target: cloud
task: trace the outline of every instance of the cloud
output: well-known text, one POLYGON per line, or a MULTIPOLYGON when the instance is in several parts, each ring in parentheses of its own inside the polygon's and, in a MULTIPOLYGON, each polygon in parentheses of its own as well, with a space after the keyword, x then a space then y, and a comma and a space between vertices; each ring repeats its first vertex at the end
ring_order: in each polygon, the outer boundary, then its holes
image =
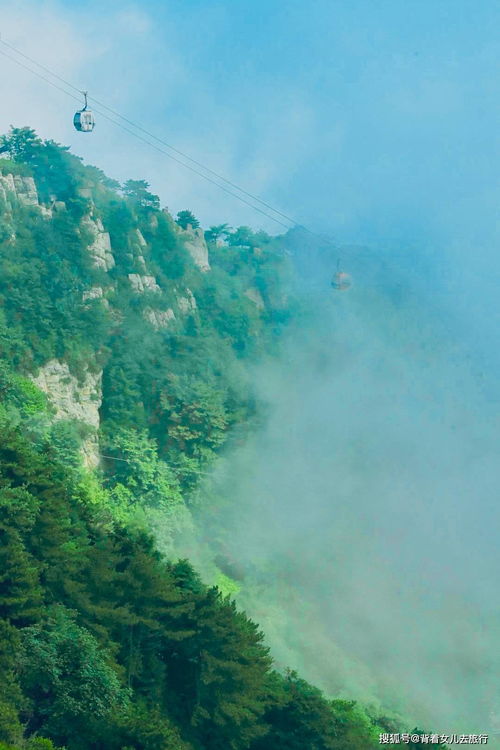
MULTIPOLYGON (((1 2, 0 7, 2 19, 2 38, 45 66, 56 71, 63 77, 71 81, 79 81, 86 54, 86 44, 73 24, 59 12, 55 11, 51 5, 43 4, 22 3, 14 10, 11 3, 1 2)), ((63 140, 68 132, 67 119, 71 117, 77 102, 72 103, 68 97, 2 54, 0 58, 2 73, 0 77, 0 95, 2 102, 0 117, 0 130, 5 133, 11 124, 18 126, 28 125, 35 128, 43 137, 63 140)), ((7 48, 1 47, 0 51, 9 55, 28 67, 36 69, 43 77, 47 74, 7 48)), ((55 81, 58 85, 63 86, 60 82, 55 81)))
POLYGON ((433 296, 441 282, 403 253, 384 268, 382 257, 359 250, 350 253, 355 285, 343 298, 325 292, 324 270, 311 252, 302 283, 315 279, 317 292, 308 302, 315 314, 292 330, 283 348, 281 360, 256 369, 253 380, 266 407, 267 423, 252 441, 228 454, 206 487, 210 497, 224 498, 225 553, 245 566, 251 584, 239 602, 262 624, 280 664, 294 667, 332 694, 383 702, 418 722, 444 732, 447 725, 471 732, 489 726, 489 711, 498 709, 498 613, 495 574, 500 560, 496 538, 500 514, 496 500, 500 478, 497 456, 499 395, 495 369, 482 371, 475 341, 433 296))
POLYGON ((120 27, 125 31, 134 34, 144 35, 151 31, 153 26, 151 17, 146 13, 137 7, 130 7, 120 11, 117 15, 117 21, 120 27))

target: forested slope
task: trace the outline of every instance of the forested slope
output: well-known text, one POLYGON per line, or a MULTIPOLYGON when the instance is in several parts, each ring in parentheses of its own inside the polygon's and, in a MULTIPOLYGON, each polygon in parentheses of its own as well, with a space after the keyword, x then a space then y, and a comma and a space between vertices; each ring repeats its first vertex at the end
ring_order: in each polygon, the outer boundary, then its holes
POLYGON ((53 142, 43 142, 27 128, 5 135, 6 158, 0 161, 0 527, 2 560, 0 567, 0 737, 5 747, 140 750, 244 750, 367 748, 379 746, 379 732, 397 730, 391 719, 370 715, 353 701, 328 699, 294 673, 277 673, 260 630, 224 593, 224 575, 219 588, 205 586, 188 561, 175 559, 175 539, 193 525, 190 501, 201 477, 229 439, 241 440, 261 415, 252 390, 251 367, 260 357, 271 356, 295 307, 286 294, 288 270, 283 240, 244 228, 214 227, 203 234, 191 212, 181 212, 175 221, 144 182, 130 180, 122 187, 53 142))

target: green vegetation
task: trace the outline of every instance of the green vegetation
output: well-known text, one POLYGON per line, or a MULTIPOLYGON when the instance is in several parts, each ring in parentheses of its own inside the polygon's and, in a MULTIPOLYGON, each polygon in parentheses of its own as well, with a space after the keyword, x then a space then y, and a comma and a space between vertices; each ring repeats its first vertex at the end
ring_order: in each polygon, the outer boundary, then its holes
POLYGON ((199 228, 200 224, 198 220, 190 210, 183 210, 177 213, 176 222, 182 229, 187 229, 189 225, 193 229, 199 228))
POLYGON ((193 523, 191 499, 202 475, 234 434, 241 440, 260 416, 251 384, 251 363, 274 350, 294 308, 284 294, 288 269, 279 239, 241 227, 231 232, 225 224, 208 231, 211 272, 199 270, 186 247, 183 227, 198 225, 191 212, 180 212, 176 224, 144 181, 128 180, 122 189, 95 167, 85 166, 62 146, 41 140, 30 129, 15 129, 1 140, 10 158, 0 160, 0 175, 33 176, 44 210, 0 189, 0 585, 0 748, 35 750, 281 750, 344 750, 378 747, 378 732, 394 730, 391 721, 371 716, 354 702, 328 699, 295 674, 277 672, 258 626, 237 609, 232 597, 239 590, 230 570, 218 572, 218 586, 206 587, 187 560, 175 560, 175 538, 193 523), (30 379, 54 360, 65 374, 53 388, 86 387, 90 376, 103 385, 80 407, 80 418, 56 411, 57 393, 43 394, 30 379), (89 439, 101 456, 97 468, 85 468, 80 451, 89 439), (99 433, 83 418, 94 398, 99 406, 99 433), (106 258, 106 231, 110 234, 113 262, 106 258))

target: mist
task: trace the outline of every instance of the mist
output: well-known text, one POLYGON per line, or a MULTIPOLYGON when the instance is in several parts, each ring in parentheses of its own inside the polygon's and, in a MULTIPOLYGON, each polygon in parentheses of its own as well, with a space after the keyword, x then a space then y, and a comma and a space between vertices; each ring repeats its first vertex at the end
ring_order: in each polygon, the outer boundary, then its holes
POLYGON ((486 312, 493 301, 486 294, 468 319, 462 300, 457 301, 456 277, 461 276, 466 296, 467 265, 446 272, 447 254, 414 247, 382 249, 353 246, 334 251, 296 231, 286 239, 296 267, 296 293, 302 295, 303 311, 286 337, 278 360, 260 365, 253 377, 266 419, 251 440, 228 451, 202 491, 218 498, 224 529, 219 542, 231 574, 231 561, 238 561, 241 587, 238 600, 263 627, 278 665, 296 668, 330 694, 359 698, 379 712, 392 711, 439 732, 493 732, 500 712, 499 667, 500 603, 497 590, 500 467, 497 454, 499 418, 495 344, 486 312), (353 277, 352 289, 338 293, 329 288, 337 254, 353 277), (483 314, 484 330, 477 324, 483 314))

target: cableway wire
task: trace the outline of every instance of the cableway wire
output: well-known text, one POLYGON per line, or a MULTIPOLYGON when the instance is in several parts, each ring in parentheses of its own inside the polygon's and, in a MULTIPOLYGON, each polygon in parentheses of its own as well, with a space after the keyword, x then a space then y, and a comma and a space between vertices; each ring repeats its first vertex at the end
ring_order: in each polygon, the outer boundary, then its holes
MULTIPOLYGON (((215 180, 174 156, 142 136, 93 106, 94 111, 102 117, 149 146, 217 187, 221 190, 288 230, 295 227, 301 229, 330 247, 336 248, 335 244, 331 241, 311 230, 252 194, 175 148, 148 131, 93 97, 89 98, 138 130, 148 135, 155 140, 203 169, 250 198, 257 201, 291 223, 292 227, 273 216, 215 180)), ((1 54, 29 72, 43 80, 50 85, 73 99, 79 101, 80 97, 68 91, 6 52, 0 49, 1 54)), ((0 37, 0 44, 12 50, 81 95, 81 91, 71 83, 8 43, 0 37)))
MULTIPOLYGON (((93 106, 94 111, 129 134, 148 145, 165 156, 218 187, 219 189, 236 198, 250 207, 268 218, 288 230, 292 228, 290 225, 286 224, 265 211, 256 206, 237 194, 221 185, 211 178, 177 158, 173 156, 166 151, 142 136, 138 134, 93 106)), ((0 49, 0 54, 6 57, 20 66, 43 80, 47 83, 73 99, 78 99, 78 97, 47 78, 42 74, 26 65, 8 54, 4 51, 0 49)))
MULTIPOLYGON (((143 127, 118 112, 93 96, 89 94, 88 99, 92 101, 112 114, 167 148, 210 174, 270 210, 274 213, 292 223, 292 225, 297 225, 297 222, 291 217, 275 208, 265 201, 234 183, 210 168, 206 166, 152 133, 143 127)), ((75 91, 81 94, 79 89, 56 73, 24 53, 11 44, 0 38, 0 43, 14 51, 16 53, 46 72, 75 91)))

